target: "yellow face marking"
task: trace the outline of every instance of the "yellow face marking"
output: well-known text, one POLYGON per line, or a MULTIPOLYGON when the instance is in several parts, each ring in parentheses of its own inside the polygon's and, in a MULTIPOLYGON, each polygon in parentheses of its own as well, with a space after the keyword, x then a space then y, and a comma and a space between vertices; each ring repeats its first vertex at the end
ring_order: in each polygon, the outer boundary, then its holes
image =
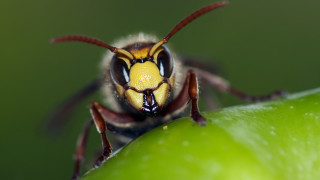
POLYGON ((131 87, 133 87, 139 90, 144 90, 148 88, 155 88, 157 87, 159 83, 163 81, 163 77, 160 74, 158 67, 153 63, 149 61, 147 61, 143 63, 137 63, 132 66, 130 70, 130 82, 127 84, 131 87))
POLYGON ((120 85, 116 83, 115 82, 116 89, 118 93, 122 98, 124 94, 124 88, 120 85))
POLYGON ((130 104, 137 109, 141 109, 143 105, 143 93, 139 93, 133 90, 129 89, 125 92, 125 94, 130 104))
POLYGON ((131 66, 131 64, 129 59, 123 56, 119 55, 118 54, 118 58, 124 60, 126 63, 128 67, 128 70, 131 66))
POLYGON ((134 55, 135 59, 142 59, 148 57, 148 53, 150 50, 150 48, 148 47, 147 47, 140 49, 134 49, 129 51, 134 55))
POLYGON ((167 41, 165 38, 161 40, 152 47, 149 53, 150 56, 153 56, 155 52, 156 49, 167 42, 167 41))
POLYGON ((160 52, 164 50, 163 48, 159 48, 154 54, 153 56, 154 58, 155 63, 157 64, 157 57, 160 52))
POLYGON ((172 86, 170 87, 174 87, 175 79, 175 75, 174 77, 173 73, 169 79, 169 84, 172 86))
POLYGON ((154 91, 153 92, 154 95, 157 102, 159 106, 163 106, 166 101, 167 97, 168 99, 169 93, 169 85, 167 83, 163 83, 159 88, 154 91))
POLYGON ((123 49, 118 48, 117 47, 115 52, 119 54, 122 54, 131 59, 134 59, 132 55, 127 51, 123 49))

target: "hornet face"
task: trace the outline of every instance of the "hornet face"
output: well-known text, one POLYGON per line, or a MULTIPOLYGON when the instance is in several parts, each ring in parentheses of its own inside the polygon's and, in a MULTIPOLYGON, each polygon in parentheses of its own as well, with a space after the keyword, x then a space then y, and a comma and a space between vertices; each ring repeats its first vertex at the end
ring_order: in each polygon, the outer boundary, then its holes
POLYGON ((150 51, 155 43, 137 43, 123 48, 133 56, 133 60, 121 54, 115 54, 112 59, 110 69, 112 80, 120 97, 126 99, 131 106, 137 110, 149 116, 154 116, 159 112, 166 102, 170 95, 170 91, 172 90, 174 82, 174 77, 173 73, 174 63, 171 55, 168 49, 163 45, 156 48, 150 56, 150 51))

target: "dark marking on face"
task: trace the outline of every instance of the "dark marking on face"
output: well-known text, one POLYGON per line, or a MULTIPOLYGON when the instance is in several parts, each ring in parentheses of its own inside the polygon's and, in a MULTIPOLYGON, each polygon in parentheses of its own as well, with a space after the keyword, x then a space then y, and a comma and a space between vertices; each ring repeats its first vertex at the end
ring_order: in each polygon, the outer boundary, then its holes
POLYGON ((153 116, 157 114, 159 112, 160 108, 158 104, 155 99, 153 92, 151 90, 147 90, 143 92, 144 94, 143 99, 143 103, 142 112, 147 115, 149 116, 153 116))

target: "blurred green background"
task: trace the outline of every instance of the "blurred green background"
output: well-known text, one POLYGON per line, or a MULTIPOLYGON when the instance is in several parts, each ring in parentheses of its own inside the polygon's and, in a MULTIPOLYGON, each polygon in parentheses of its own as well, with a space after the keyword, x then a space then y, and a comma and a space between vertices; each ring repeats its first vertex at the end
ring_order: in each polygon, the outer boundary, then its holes
MULTIPOLYGON (((49 39, 56 36, 71 34, 84 34, 97 37, 111 44, 117 38, 142 31, 155 34, 161 37, 167 34, 176 23, 193 11, 213 2, 208 0, 195 1, 149 0, 125 0, 113 1, 109 0, 83 1, 41 0, 19 1, 0 0, 1 41, 0 66, 1 97, 0 130, 1 179, 70 179, 73 168, 72 158, 77 137, 89 115, 88 104, 93 99, 101 101, 101 95, 97 93, 81 104, 61 134, 56 137, 50 137, 43 129, 44 119, 60 102, 99 75, 98 65, 105 50, 94 46, 81 43, 49 44, 49 39)), ((230 4, 195 21, 173 37, 169 43, 176 52, 213 59, 215 64, 219 64, 223 76, 239 89, 252 94, 265 94, 277 89, 285 89, 290 92, 302 91, 320 86, 320 55, 319 51, 320 33, 320 0, 271 0, 267 1, 257 0, 230 0, 230 4)), ((86 168, 90 168, 96 150, 100 148, 100 140, 93 127, 90 137, 87 163, 86 168)), ((221 95, 220 101, 227 106, 243 102, 228 95, 221 95)))

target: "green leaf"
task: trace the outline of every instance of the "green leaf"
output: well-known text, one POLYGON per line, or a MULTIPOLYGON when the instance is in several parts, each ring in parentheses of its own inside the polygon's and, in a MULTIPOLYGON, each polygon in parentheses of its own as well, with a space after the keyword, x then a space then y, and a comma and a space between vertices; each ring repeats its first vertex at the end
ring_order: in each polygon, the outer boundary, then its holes
POLYGON ((165 125, 167 129, 162 126, 155 129, 134 140, 108 160, 100 167, 91 171, 84 176, 84 180, 145 179, 159 180, 170 179, 190 179, 199 180, 203 179, 228 180, 246 180, 250 179, 257 180, 298 180, 320 179, 320 88, 311 91, 290 95, 286 98, 265 103, 260 103, 244 106, 237 106, 203 114, 207 119, 207 124, 204 128, 196 124, 189 118, 182 118, 165 125))

